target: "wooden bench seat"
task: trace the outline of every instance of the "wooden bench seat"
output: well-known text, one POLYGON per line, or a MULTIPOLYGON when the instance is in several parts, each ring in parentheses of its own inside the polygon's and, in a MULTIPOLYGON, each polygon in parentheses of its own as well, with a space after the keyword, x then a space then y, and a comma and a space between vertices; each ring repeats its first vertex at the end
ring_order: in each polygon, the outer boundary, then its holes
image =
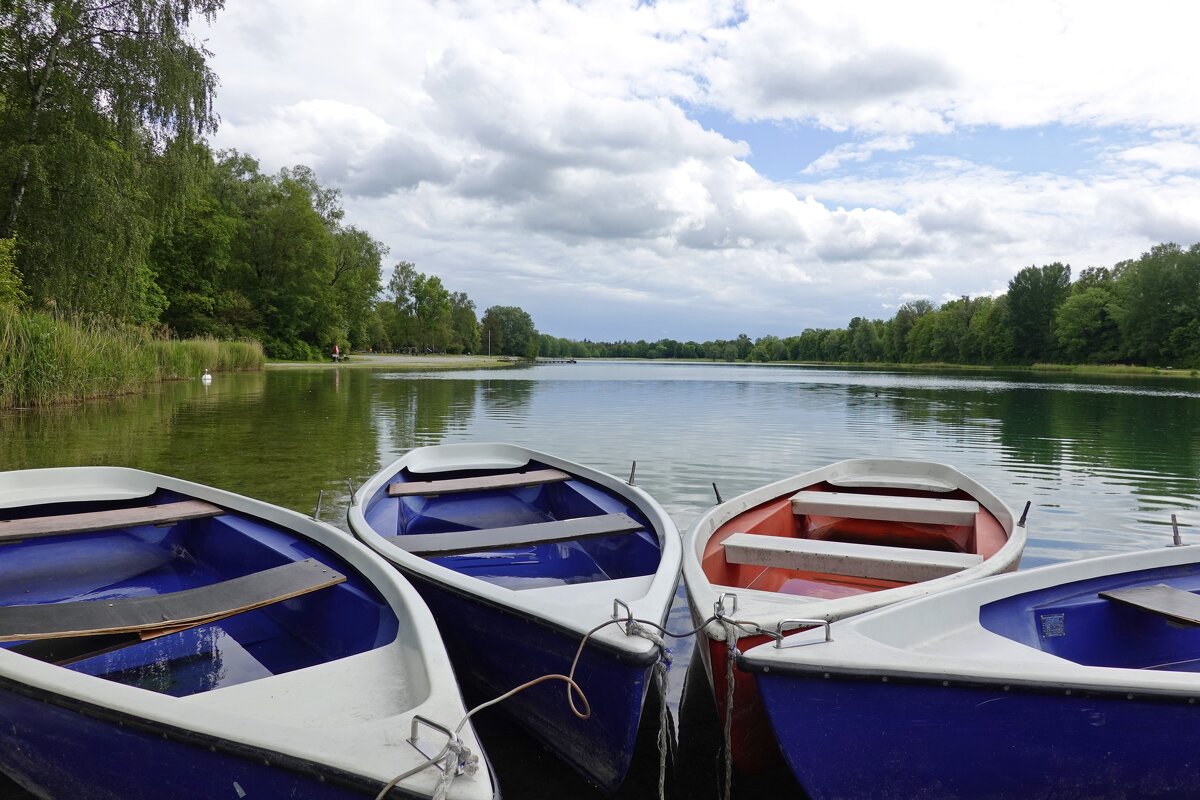
POLYGON ((0 607, 0 641, 60 638, 135 633, 150 639, 157 632, 168 633, 211 622, 335 585, 346 580, 345 576, 313 559, 305 559, 229 580, 172 593, 122 599, 81 601, 0 607))
POLYGON ((149 524, 160 525, 187 520, 216 516, 224 513, 224 509, 198 499, 157 505, 38 517, 13 520, 0 520, 0 542, 113 529, 120 529, 149 524))
POLYGON ((568 480, 572 477, 568 473, 554 469, 544 469, 518 473, 507 473, 453 479, 391 483, 388 487, 388 495, 392 497, 413 496, 433 496, 447 494, 524 487, 568 480))
POLYGON ((511 548, 527 545, 570 541, 599 536, 643 530, 646 526, 624 513, 617 513, 511 526, 430 534, 401 535, 386 538, 391 542, 411 553, 428 556, 511 548))
POLYGON ((1188 591, 1172 587, 1164 584, 1098 592, 1100 597, 1132 606, 1167 618, 1172 621, 1188 625, 1200 625, 1200 596, 1188 591))
POLYGON ((931 498, 814 491, 800 491, 790 499, 794 514, 834 516, 855 519, 889 521, 903 523, 954 525, 972 525, 979 510, 977 501, 940 498, 931 498))
POLYGON ((945 576, 982 563, 983 557, 977 554, 925 550, 914 548, 880 546, 763 535, 738 532, 731 535, 723 541, 726 563, 782 568, 808 572, 869 578, 907 583, 915 583, 945 576))

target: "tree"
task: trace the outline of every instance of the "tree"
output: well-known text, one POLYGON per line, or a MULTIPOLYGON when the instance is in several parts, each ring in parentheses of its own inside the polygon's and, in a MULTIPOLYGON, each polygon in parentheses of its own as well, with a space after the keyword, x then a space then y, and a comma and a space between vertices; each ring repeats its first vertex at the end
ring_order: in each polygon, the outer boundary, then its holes
POLYGON ((537 332, 532 319, 528 313, 518 307, 508 306, 493 306, 486 310, 481 321, 481 337, 490 344, 489 354, 517 356, 532 358, 536 356, 538 343, 537 332))
POLYGON ((1074 293, 1059 307, 1054 320, 1054 332, 1059 345, 1070 361, 1084 363, 1112 363, 1119 357, 1120 333, 1116 322, 1115 301, 1112 290, 1095 285, 1074 293))
POLYGON ((1116 294, 1120 309, 1118 320, 1124 353, 1134 361, 1145 364, 1174 364, 1190 366, 1200 363, 1200 245, 1193 245, 1185 251, 1177 244, 1162 244, 1153 248, 1136 261, 1119 264, 1116 294))
POLYGON ((903 304, 897 311, 889 331, 890 336, 885 343, 885 354, 888 360, 899 363, 908 359, 909 349, 908 336, 919 318, 933 311, 934 307, 930 301, 924 299, 920 299, 903 304))
POLYGON ((17 144, 0 223, 0 238, 13 236, 26 192, 41 170, 44 140, 96 114, 105 119, 121 143, 145 134, 159 153, 172 141, 215 130, 217 120, 210 109, 216 78, 205 62, 206 52, 187 31, 192 16, 200 16, 211 22, 224 0, 76 0, 69 2, 10 0, 0 5, 0 30, 5 30, 0 58, 0 93, 4 98, 4 140, 17 144))
POLYGON ((474 303, 464 292, 454 292, 450 294, 451 312, 451 325, 453 330, 454 346, 458 352, 478 353, 480 345, 480 332, 474 303))
POLYGON ((1027 361, 1035 361, 1052 357, 1056 343, 1053 333, 1053 324, 1056 311, 1066 299, 1070 290, 1070 266, 1057 262, 1040 268, 1032 266, 1023 269, 1010 280, 1008 287, 1008 308, 1016 356, 1027 361))
POLYGON ((334 235, 333 273, 330 282, 341 328, 345 331, 350 347, 360 348, 370 344, 370 326, 375 318, 373 314, 374 301, 381 289, 380 276, 382 260, 389 249, 366 232, 351 226, 342 228, 339 224, 334 235))
POLYGON ((437 276, 429 276, 418 274, 412 285, 412 292, 416 321, 418 345, 424 351, 443 351, 449 346, 452 335, 452 307, 449 293, 437 276))

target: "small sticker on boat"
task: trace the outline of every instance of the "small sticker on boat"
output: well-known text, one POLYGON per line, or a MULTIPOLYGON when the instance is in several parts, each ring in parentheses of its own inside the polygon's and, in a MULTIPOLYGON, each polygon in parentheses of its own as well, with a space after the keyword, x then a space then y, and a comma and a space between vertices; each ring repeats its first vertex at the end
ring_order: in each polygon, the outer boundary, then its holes
POLYGON ((1065 626, 1065 613, 1045 614, 1040 618, 1041 628, 1041 634, 1042 638, 1062 637, 1066 635, 1065 626))

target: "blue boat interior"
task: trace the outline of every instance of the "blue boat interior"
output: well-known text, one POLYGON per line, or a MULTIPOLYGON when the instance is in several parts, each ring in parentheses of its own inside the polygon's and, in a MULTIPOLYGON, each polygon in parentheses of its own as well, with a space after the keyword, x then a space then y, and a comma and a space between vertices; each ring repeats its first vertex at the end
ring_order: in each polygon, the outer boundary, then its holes
POLYGON ((1193 672, 1200 672, 1200 627, 1099 595, 1104 592, 1165 584, 1177 590, 1200 596, 1200 565, 1186 564, 1171 567, 1105 576, 1043 589, 1002 599, 980 607, 980 623, 986 629, 1031 647, 1085 666, 1193 672))
MULTIPOLYGON (((574 540, 536 541, 444 555, 432 554, 426 557, 432 562, 469 576, 512 589, 528 589, 653 575, 661 558, 660 543, 647 518, 638 508, 611 491, 573 475, 566 479, 530 485, 431 495, 388 496, 387 484, 366 504, 365 517, 373 529, 384 537, 400 537, 399 546, 404 547, 403 537, 435 534, 452 542, 456 533, 522 526, 614 514, 626 514, 642 527, 617 533, 582 537, 574 540)), ((407 467, 386 483, 453 481, 551 469, 546 465, 533 460, 518 470, 459 470, 431 474, 410 472, 407 467)))
MULTIPOLYGON (((139 524, 94 531, 23 539, 0 544, 0 607, 61 604, 60 608, 38 609, 50 615, 72 612, 72 604, 94 601, 116 602, 154 596, 167 597, 312 558, 346 577, 344 582, 186 629, 155 634, 154 638, 105 634, 0 642, 0 646, 79 672, 170 695, 186 696, 284 673, 359 653, 387 644, 395 638, 400 624, 388 603, 369 582, 332 551, 265 520, 225 509, 217 515, 162 524, 139 524)), ((161 489, 148 497, 110 502, 70 502, 5 509, 0 515, 10 521, 174 503, 191 498, 161 489)))

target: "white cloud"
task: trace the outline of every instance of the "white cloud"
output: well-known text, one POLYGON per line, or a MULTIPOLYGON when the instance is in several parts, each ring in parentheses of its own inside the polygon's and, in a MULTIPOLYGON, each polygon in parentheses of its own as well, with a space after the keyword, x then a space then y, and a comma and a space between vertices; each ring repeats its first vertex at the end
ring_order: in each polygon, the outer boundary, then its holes
POLYGON ((393 258, 409 260, 473 297, 481 309, 496 303, 523 305, 548 332, 579 337, 653 336, 666 327, 685 337, 794 332, 895 306, 907 298, 996 293, 1023 266, 1061 259, 1081 267, 1135 256, 1155 241, 1200 239, 1200 83, 1190 77, 1190 34, 1197 11, 1173 4, 1143 3, 1135 16, 1122 6, 1078 2, 936 3, 915 14, 910 5, 696 0, 639 5, 612 0, 389 4, 360 0, 346 4, 261 2, 229 5, 210 33, 224 124, 215 142, 254 154, 268 170, 303 162, 345 194, 349 220, 389 244, 393 258), (936 151, 941 133, 1041 125, 1074 126, 1097 137, 1097 158, 1069 175, 1000 169, 936 151), (786 128, 825 127, 851 139, 814 158, 794 184, 775 181, 751 167, 749 148, 695 122, 700 109, 748 120, 783 120, 786 128), (882 152, 894 154, 885 171, 872 162, 882 152))

